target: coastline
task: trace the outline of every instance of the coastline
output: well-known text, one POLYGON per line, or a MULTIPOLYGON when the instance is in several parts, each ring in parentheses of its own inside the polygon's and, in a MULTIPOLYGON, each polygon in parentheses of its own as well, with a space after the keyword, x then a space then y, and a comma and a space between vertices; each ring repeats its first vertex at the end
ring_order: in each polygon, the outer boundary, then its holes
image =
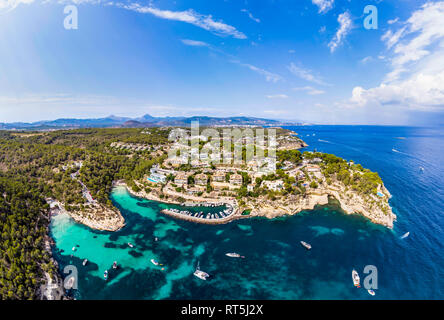
MULTIPOLYGON (((216 220, 211 220, 201 219, 180 214, 167 210, 161 210, 161 213, 171 216, 178 219, 205 224, 223 224, 228 223, 234 220, 256 217, 264 217, 271 219, 285 215, 293 216, 303 211, 314 210, 316 206, 324 206, 329 204, 329 199, 332 198, 337 201, 342 211, 346 214, 358 214, 368 219, 372 222, 386 227, 392 229, 396 216, 388 205, 389 211, 387 215, 381 209, 373 207, 369 208, 365 200, 354 192, 348 191, 341 188, 324 188, 308 192, 307 196, 302 201, 298 201, 286 206, 276 206, 271 203, 264 203, 254 206, 249 215, 242 215, 243 209, 239 207, 234 199, 215 199, 190 196, 183 194, 168 194, 174 196, 179 196, 195 202, 218 203, 227 203, 233 206, 234 212, 228 217, 216 220)), ((181 204, 180 202, 169 199, 161 199, 156 195, 152 193, 148 193, 143 190, 136 192, 129 187, 124 181, 117 181, 113 183, 113 187, 124 187, 132 195, 137 197, 164 203, 177 204, 181 204)), ((389 192, 384 186, 382 190, 387 197, 391 197, 389 192)), ((194 204, 186 201, 185 205, 191 206, 194 204)))
MULTIPOLYGON (((184 203, 185 206, 192 206, 197 204, 195 203, 222 204, 227 204, 233 207, 233 213, 226 217, 220 219, 214 220, 209 220, 197 218, 195 217, 182 215, 166 209, 160 211, 164 214, 178 219, 204 224, 225 224, 230 222, 233 220, 249 217, 247 216, 242 216, 239 208, 235 200, 219 199, 204 198, 192 196, 180 195, 185 198, 185 200, 187 196, 189 201, 184 203)), ((124 187, 131 195, 148 200, 169 204, 181 205, 181 202, 170 199, 161 199, 156 195, 152 193, 148 193, 143 190, 137 192, 133 190, 123 181, 120 180, 113 182, 113 188, 118 187, 124 187)))

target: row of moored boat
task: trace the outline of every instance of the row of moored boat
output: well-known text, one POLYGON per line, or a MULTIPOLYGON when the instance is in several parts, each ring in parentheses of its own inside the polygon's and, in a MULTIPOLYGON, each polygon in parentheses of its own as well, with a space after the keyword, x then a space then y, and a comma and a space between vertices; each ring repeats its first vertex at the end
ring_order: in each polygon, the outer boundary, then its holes
POLYGON ((186 210, 180 210, 172 208, 167 211, 191 217, 202 219, 211 219, 213 220, 218 219, 222 219, 227 217, 233 212, 231 208, 225 209, 225 210, 214 213, 195 212, 193 212, 186 210))

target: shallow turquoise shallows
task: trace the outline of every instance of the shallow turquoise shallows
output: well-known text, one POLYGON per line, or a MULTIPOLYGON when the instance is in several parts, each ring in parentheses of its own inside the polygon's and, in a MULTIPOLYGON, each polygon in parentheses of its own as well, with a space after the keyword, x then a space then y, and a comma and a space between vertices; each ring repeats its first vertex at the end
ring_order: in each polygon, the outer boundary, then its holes
MULTIPOLYGON (((202 225, 174 219, 159 212, 168 205, 133 197, 123 188, 114 188, 110 199, 121 210, 127 225, 119 232, 100 232, 76 223, 64 215, 54 216, 50 231, 56 243, 54 254, 62 269, 69 264, 78 268, 78 289, 70 292, 76 299, 376 299, 443 299, 444 277, 444 218, 441 211, 444 206, 443 134, 441 129, 361 126, 306 126, 292 128, 311 146, 306 149, 334 153, 378 172, 394 197, 389 201, 398 217, 393 230, 375 225, 360 216, 342 214, 338 208, 320 208, 291 217, 283 217, 271 220, 260 218, 238 220, 225 225, 202 225), (375 265, 378 271, 378 286, 375 297, 371 297, 365 289, 352 286, 351 269, 357 269, 363 282, 366 275, 363 270, 366 265, 375 265), (193 273, 198 262, 202 270, 211 275, 207 282, 194 277, 193 273), (246 257, 242 259, 226 257, 226 252, 236 252, 246 257), (301 239, 311 244, 312 248, 309 252, 300 243, 301 239), (107 268, 110 272, 108 281, 103 280, 103 273, 107 268), (112 270, 112 261, 117 261, 119 268, 112 270), (90 260, 86 266, 81 266, 84 259, 90 260), (155 266, 150 259, 158 261, 161 265, 155 266), (409 230, 409 237, 399 239, 409 230)), ((218 212, 221 208, 204 208, 218 212)))

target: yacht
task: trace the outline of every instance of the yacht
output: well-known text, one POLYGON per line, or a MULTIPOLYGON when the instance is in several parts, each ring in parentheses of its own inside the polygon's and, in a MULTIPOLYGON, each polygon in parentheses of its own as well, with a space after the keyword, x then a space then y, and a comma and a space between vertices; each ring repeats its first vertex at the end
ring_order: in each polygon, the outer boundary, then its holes
POLYGON ((117 261, 114 261, 112 268, 115 269, 117 269, 118 265, 117 266, 117 261))
POLYGON ((234 258, 244 258, 246 257, 239 255, 241 254, 235 253, 226 253, 226 256, 234 258))
POLYGON ((108 270, 105 270, 104 272, 104 276, 103 274, 105 280, 109 279, 108 278, 108 270))
POLYGON ((352 272, 352 277, 354 286, 358 287, 359 289, 360 287, 360 279, 359 275, 357 271, 353 269, 352 272))
POLYGON ((194 273, 193 274, 197 277, 203 280, 207 280, 207 279, 209 276, 209 274, 201 270, 200 271, 199 262, 198 265, 194 273))
POLYGON ((311 248, 311 245, 303 241, 300 241, 301 245, 303 246, 308 250, 312 249, 311 248))
POLYGON ((368 292, 371 296, 375 296, 375 292, 373 290, 369 289, 367 290, 368 292))
POLYGON ((88 259, 84 259, 82 263, 83 267, 84 266, 88 263, 88 259))
POLYGON ((130 243, 128 243, 128 246, 132 248, 134 247, 134 245, 130 243))
POLYGON ((158 265, 160 264, 154 259, 149 260, 152 261, 150 262, 157 266, 158 265))

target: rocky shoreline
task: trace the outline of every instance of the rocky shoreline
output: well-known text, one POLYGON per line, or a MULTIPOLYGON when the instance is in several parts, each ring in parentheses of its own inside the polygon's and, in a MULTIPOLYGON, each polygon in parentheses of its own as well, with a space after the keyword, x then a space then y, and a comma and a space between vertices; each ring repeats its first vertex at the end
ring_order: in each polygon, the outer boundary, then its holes
POLYGON ((93 229, 104 231, 117 231, 121 229, 125 226, 125 221, 119 210, 117 208, 113 210, 100 205, 98 205, 87 212, 87 216, 85 216, 85 212, 80 211, 72 212, 67 213, 77 222, 85 225, 93 229), (96 215, 100 215, 100 219, 95 219, 96 215))
POLYGON ((303 200, 296 203, 285 206, 276 206, 268 203, 264 203, 255 208, 251 211, 250 216, 263 216, 271 219, 285 215, 294 215, 300 213, 301 211, 314 210, 316 206, 323 206, 328 205, 331 199, 338 201, 339 206, 344 213, 349 214, 359 214, 376 224, 382 225, 391 229, 393 228, 393 224, 396 219, 396 215, 389 208, 389 213, 385 214, 382 209, 374 207, 370 208, 362 197, 354 193, 347 192, 343 194, 339 191, 330 189, 324 189, 326 190, 309 193, 306 196, 303 200))
MULTIPOLYGON (((205 221, 182 215, 173 213, 167 210, 162 210, 162 213, 184 220, 188 220, 196 223, 215 224, 227 223, 233 220, 245 218, 262 216, 271 219, 285 215, 295 215, 302 211, 313 210, 317 205, 324 206, 329 204, 329 199, 332 198, 337 200, 342 211, 347 214, 359 214, 365 217, 374 223, 382 225, 389 228, 393 228, 393 223, 396 219, 396 215, 392 211, 388 203, 384 210, 376 205, 369 205, 368 201, 355 192, 348 190, 343 186, 336 184, 327 188, 320 188, 308 191, 305 197, 288 203, 283 204, 278 201, 264 201, 259 204, 246 203, 253 208, 249 215, 242 215, 243 209, 238 206, 232 199, 212 199, 200 197, 189 196, 182 194, 179 195, 187 200, 201 202, 213 203, 218 202, 225 202, 233 205, 235 212, 231 215, 222 221, 205 221)), ((113 186, 121 186, 126 188, 130 194, 134 196, 165 203, 180 204, 180 202, 170 199, 162 199, 153 193, 148 193, 143 190, 136 192, 129 187, 126 183, 119 181, 113 184, 113 186)), ((385 197, 390 198, 391 196, 388 190, 382 186, 381 192, 385 197)))

